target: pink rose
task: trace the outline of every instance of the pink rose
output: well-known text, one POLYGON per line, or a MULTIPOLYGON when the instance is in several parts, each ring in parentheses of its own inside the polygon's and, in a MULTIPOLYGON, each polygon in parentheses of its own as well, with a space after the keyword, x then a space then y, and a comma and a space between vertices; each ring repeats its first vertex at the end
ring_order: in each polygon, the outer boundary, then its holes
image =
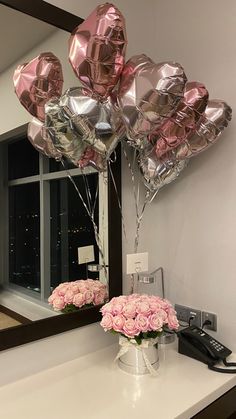
POLYGON ((172 306, 170 302, 168 300, 164 299, 162 300, 161 301, 161 306, 163 310, 169 310, 167 309, 172 308, 172 306))
POLYGON ((74 295, 73 291, 69 290, 65 293, 64 298, 64 300, 66 304, 70 304, 73 303, 74 295))
POLYGON ((56 297, 57 299, 57 294, 55 293, 51 295, 48 299, 48 303, 52 305, 53 302, 56 297))
POLYGON ((107 313, 111 314, 112 312, 113 314, 113 305, 111 301, 113 301, 112 300, 106 304, 99 310, 101 311, 103 315, 107 313))
POLYGON ((84 295, 81 293, 79 293, 75 295, 73 299, 73 304, 77 307, 82 307, 84 305, 85 301, 84 295))
POLYGON ((59 311, 63 309, 64 309, 65 305, 65 303, 63 297, 59 297, 61 296, 57 297, 56 297, 53 302, 53 309, 54 307, 55 311, 59 311))
POLYGON ((127 303, 128 299, 127 301, 127 296, 118 296, 120 297, 116 297, 114 301, 115 304, 116 302, 120 304, 123 304, 127 303))
POLYGON ((163 310, 163 309, 159 309, 161 310, 158 310, 158 315, 162 318, 163 324, 166 323, 167 323, 167 319, 168 317, 166 311, 163 310))
POLYGON ((149 316, 149 320, 150 330, 156 331, 160 331, 161 330, 163 325, 163 321, 161 317, 158 313, 154 313, 149 316))
POLYGON ((104 293, 100 292, 97 292, 94 296, 93 304, 95 305, 99 305, 103 303, 104 301, 104 293))
POLYGON ((100 324, 101 324, 101 325, 104 329, 105 331, 110 330, 113 328, 113 316, 110 314, 108 313, 104 315, 100 324))
POLYGON ((58 295, 63 296, 64 296, 68 289, 68 285, 66 284, 63 285, 62 283, 63 287, 62 285, 58 290, 58 295))
POLYGON ((148 316, 151 312, 150 307, 148 303, 144 301, 143 303, 142 301, 137 304, 137 313, 142 314, 145 316, 148 316))
POLYGON ((155 299, 156 300, 152 299, 154 300, 150 300, 149 305, 151 312, 154 313, 160 310, 161 308, 161 307, 160 303, 155 299))
POLYGON ((131 319, 133 318, 129 318, 127 319, 126 319, 124 324, 123 331, 123 332, 126 336, 131 338, 137 335, 139 335, 140 331, 137 329, 136 325, 135 320, 131 319))
POLYGON ((137 329, 141 332, 147 332, 149 329, 149 321, 147 317, 141 314, 138 314, 135 320, 135 322, 137 329))
POLYGON ((123 315, 127 318, 134 318, 136 314, 136 306, 134 302, 128 302, 128 303, 124 305, 122 312, 123 315))
POLYGON ((115 302, 112 307, 113 307, 112 310, 114 316, 115 314, 115 316, 122 313, 123 308, 124 304, 117 302, 115 302))
POLYGON ((113 329, 117 332, 123 332, 123 329, 125 321, 125 317, 123 315, 119 314, 119 315, 114 316, 113 321, 113 329))
POLYGON ((91 290, 87 289, 84 293, 84 296, 85 304, 91 304, 93 302, 94 294, 91 290))
POLYGON ((178 329, 179 325, 177 318, 175 314, 172 314, 168 316, 168 327, 171 329, 176 329, 174 330, 178 329))

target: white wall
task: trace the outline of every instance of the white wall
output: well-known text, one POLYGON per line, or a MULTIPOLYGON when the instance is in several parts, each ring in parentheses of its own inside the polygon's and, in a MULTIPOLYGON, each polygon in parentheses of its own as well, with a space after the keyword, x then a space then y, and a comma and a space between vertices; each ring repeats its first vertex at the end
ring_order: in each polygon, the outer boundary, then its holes
MULTIPOLYGON (((218 316, 218 336, 236 352, 236 264, 235 260, 236 246, 235 240, 236 222, 236 195, 235 191, 236 173, 236 144, 235 137, 236 123, 234 118, 231 125, 216 145, 198 157, 192 160, 181 179, 162 190, 145 214, 140 242, 140 250, 149 252, 150 270, 162 264, 165 270, 168 296, 172 301, 215 312, 218 316)), ((236 56, 236 2, 232 0, 225 2, 218 0, 191 0, 127 1, 118 0, 114 3, 120 8, 126 18, 129 44, 127 57, 135 53, 144 52, 158 62, 165 60, 177 60, 183 65, 190 80, 199 80, 207 85, 211 98, 221 98, 227 101, 234 110, 236 103, 236 80, 235 76, 236 56)), ((124 242, 124 263, 126 253, 132 251, 134 227, 134 209, 132 205, 131 187, 127 170, 123 168, 123 201, 124 215, 128 229, 128 242, 124 242)), ((67 10, 84 18, 98 1, 80 2, 69 0, 66 5, 67 10)), ((63 8, 66 4, 61 0, 53 0, 49 2, 63 8)))
POLYGON ((18 65, 29 61, 42 52, 53 52, 60 60, 63 68, 64 86, 63 91, 70 87, 76 86, 80 84, 73 72, 68 60, 68 41, 69 35, 67 31, 57 30, 49 38, 30 51, 13 65, 0 75, 1 96, 0 109, 1 120, 0 129, 0 135, 10 130, 30 121, 32 117, 20 103, 15 93, 12 78, 15 70, 18 65))

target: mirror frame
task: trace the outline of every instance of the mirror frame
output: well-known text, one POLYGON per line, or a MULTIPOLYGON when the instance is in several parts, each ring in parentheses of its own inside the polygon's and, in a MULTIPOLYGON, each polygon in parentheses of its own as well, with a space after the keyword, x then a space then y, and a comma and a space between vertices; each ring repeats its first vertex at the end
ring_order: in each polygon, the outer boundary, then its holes
MULTIPOLYGON (((99 311, 101 306, 93 306, 95 307, 81 309, 77 312, 59 315, 6 329, 0 330, 0 351, 21 345, 57 334, 93 323, 100 321, 101 315, 99 311)), ((122 294, 122 234, 121 215, 115 188, 111 178, 110 172, 108 170, 108 224, 109 278, 109 298, 122 294)), ((1 4, 34 17, 58 28, 70 32, 78 25, 82 23, 83 19, 43 1, 44 0, 0 0, 1 4)), ((121 199, 121 152, 119 144, 116 150, 116 162, 112 164, 112 169, 120 201, 121 199)), ((27 123, 0 136, 1 142, 5 140, 24 137, 26 132, 27 123)))

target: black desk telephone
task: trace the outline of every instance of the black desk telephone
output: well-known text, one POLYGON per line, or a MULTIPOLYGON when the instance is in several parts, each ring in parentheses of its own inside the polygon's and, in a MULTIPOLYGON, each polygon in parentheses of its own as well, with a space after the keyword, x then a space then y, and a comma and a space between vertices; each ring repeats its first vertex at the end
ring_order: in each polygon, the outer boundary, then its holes
POLYGON ((177 333, 179 340, 178 349, 179 353, 183 354, 198 360, 208 365, 208 368, 218 372, 231 373, 236 373, 236 369, 231 369, 221 368, 214 366, 217 362, 223 361, 224 365, 228 367, 236 366, 236 363, 228 362, 227 363, 226 358, 233 352, 227 348, 208 334, 202 329, 195 326, 190 326, 178 332, 177 333))

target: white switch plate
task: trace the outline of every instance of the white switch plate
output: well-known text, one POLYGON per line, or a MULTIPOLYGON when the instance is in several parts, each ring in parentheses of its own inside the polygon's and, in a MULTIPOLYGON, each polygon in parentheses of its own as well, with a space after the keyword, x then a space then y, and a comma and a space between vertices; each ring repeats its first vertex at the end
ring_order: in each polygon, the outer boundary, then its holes
POLYGON ((94 254, 94 246, 92 245, 88 246, 80 247, 78 249, 78 264, 82 264, 87 263, 94 262, 95 259, 94 254))
POLYGON ((146 253, 127 254, 127 274, 131 274, 139 272, 144 272, 148 271, 148 252, 144 252, 146 253))

